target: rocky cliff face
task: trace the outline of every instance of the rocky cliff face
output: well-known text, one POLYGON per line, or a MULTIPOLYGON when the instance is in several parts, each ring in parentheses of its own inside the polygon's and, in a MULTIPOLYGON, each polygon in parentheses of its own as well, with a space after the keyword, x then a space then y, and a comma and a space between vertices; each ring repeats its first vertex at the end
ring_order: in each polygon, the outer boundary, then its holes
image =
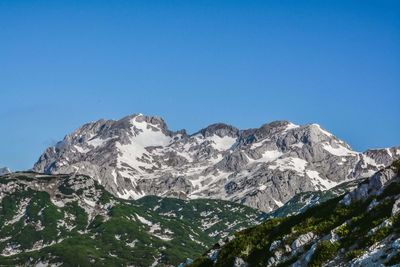
POLYGON ((226 124, 213 124, 189 136, 185 130, 174 132, 169 130, 166 124, 161 118, 136 114, 117 120, 102 120, 86 124, 67 136, 54 147, 47 148, 34 166, 34 171, 52 174, 63 173, 75 173, 84 174, 94 178, 113 194, 121 198, 136 199, 146 195, 169 196, 184 198, 213 198, 233 201, 266 211, 273 211, 300 192, 328 189, 344 181, 368 176, 400 157, 400 147, 377 150, 369 150, 363 153, 354 152, 350 146, 316 124, 299 126, 286 121, 278 121, 263 125, 256 129, 241 130, 226 124))

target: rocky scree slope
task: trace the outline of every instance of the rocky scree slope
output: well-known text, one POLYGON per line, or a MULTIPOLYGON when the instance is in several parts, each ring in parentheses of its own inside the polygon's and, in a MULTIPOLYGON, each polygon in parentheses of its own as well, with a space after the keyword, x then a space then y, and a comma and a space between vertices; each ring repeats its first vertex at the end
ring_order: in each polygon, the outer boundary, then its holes
POLYGON ((86 124, 67 136, 55 146, 47 149, 33 167, 33 171, 51 174, 74 173, 84 174, 94 178, 115 196, 126 199, 136 199, 148 195, 166 196, 191 199, 200 198, 222 199, 239 203, 268 212, 279 208, 296 194, 303 192, 329 189, 344 181, 370 176, 378 170, 390 164, 396 158, 400 158, 400 147, 367 151, 363 153, 352 151, 350 146, 316 124, 299 126, 286 121, 278 121, 263 125, 256 129, 241 130, 226 124, 213 124, 189 136, 184 130, 174 132, 169 130, 166 124, 161 118, 136 114, 117 120, 102 120, 86 124))
POLYGON ((206 248, 237 231, 259 223, 266 216, 262 212, 237 204, 219 200, 183 200, 150 196, 135 200, 125 200, 116 198, 90 177, 79 175, 45 175, 34 173, 12 173, 0 177, 0 266, 133 266, 175 266, 187 258, 199 257, 206 248))
POLYGON ((311 208, 300 214, 283 218, 270 219, 255 227, 239 232, 228 242, 224 244, 217 244, 200 258, 193 262, 192 267, 201 266, 312 266, 392 266, 400 264, 400 160, 392 166, 381 170, 367 180, 361 183, 351 192, 311 208))

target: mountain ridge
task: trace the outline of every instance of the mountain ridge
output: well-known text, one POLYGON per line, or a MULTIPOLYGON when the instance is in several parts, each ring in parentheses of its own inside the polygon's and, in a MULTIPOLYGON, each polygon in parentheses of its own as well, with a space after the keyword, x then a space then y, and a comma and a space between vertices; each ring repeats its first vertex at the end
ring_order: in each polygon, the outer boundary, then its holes
POLYGON ((400 147, 377 150, 369 150, 363 153, 353 151, 349 145, 322 128, 318 124, 296 125, 288 121, 276 121, 264 124, 260 128, 242 129, 223 123, 215 123, 191 134, 187 134, 186 130, 171 131, 161 117, 144 115, 139 113, 127 116, 119 120, 101 120, 85 124, 67 136, 55 146, 48 148, 34 165, 33 170, 50 174, 63 173, 80 173, 92 177, 101 183, 112 193, 121 198, 136 199, 146 195, 171 196, 186 198, 213 198, 233 201, 266 211, 271 211, 278 208, 299 192, 328 189, 344 181, 368 176, 379 169, 388 165, 396 158, 400 157, 400 147))

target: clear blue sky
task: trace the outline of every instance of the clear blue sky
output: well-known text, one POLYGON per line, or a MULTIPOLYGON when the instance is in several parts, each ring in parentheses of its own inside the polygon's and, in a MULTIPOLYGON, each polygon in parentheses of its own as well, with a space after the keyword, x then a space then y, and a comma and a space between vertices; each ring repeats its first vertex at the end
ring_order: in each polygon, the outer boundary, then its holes
POLYGON ((257 127, 266 122, 285 119, 301 124, 316 122, 346 141, 359 151, 371 148, 400 145, 400 1, 367 1, 309 1, 147 1, 12 1, 1 0, 0 8, 0 166, 5 165, 17 170, 31 167, 45 148, 86 122, 102 118, 116 119, 137 112, 162 116, 173 130, 185 128, 192 132, 212 123, 222 121, 242 128, 257 127))

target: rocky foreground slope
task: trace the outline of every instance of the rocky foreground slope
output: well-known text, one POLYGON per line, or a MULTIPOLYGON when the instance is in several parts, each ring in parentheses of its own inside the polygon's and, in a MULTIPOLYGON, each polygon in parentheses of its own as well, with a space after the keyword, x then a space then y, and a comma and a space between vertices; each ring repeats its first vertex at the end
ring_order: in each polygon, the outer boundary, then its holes
POLYGON ((400 161, 396 161, 394 165, 378 172, 366 181, 362 182, 351 192, 311 208, 300 214, 283 218, 270 219, 255 227, 237 233, 232 240, 224 244, 217 244, 205 254, 192 263, 190 267, 207 266, 232 266, 236 267, 259 266, 399 266, 400 262, 400 161))
POLYGON ((81 175, 43 175, 35 173, 12 173, 0 177, 0 266, 171 266, 175 266, 184 259, 200 256, 205 249, 221 239, 237 231, 259 223, 266 216, 262 212, 237 204, 219 200, 182 200, 150 196, 133 201, 116 198, 91 178, 81 175))
POLYGON ((34 166, 33 170, 50 174, 75 173, 84 174, 94 178, 115 196, 126 199, 137 199, 146 195, 169 196, 188 199, 203 198, 222 199, 232 201, 265 211, 271 211, 277 209, 298 193, 303 192, 329 189, 344 181, 367 177, 376 171, 390 164, 395 159, 400 157, 400 147, 387 149, 371 150, 361 153, 353 151, 350 146, 316 124, 299 126, 286 121, 278 121, 263 125, 256 129, 240 130, 227 124, 213 124, 190 136, 185 130, 173 132, 169 130, 165 122, 160 118, 137 114, 118 120, 102 120, 86 124, 67 136, 55 146, 47 149, 34 166))

